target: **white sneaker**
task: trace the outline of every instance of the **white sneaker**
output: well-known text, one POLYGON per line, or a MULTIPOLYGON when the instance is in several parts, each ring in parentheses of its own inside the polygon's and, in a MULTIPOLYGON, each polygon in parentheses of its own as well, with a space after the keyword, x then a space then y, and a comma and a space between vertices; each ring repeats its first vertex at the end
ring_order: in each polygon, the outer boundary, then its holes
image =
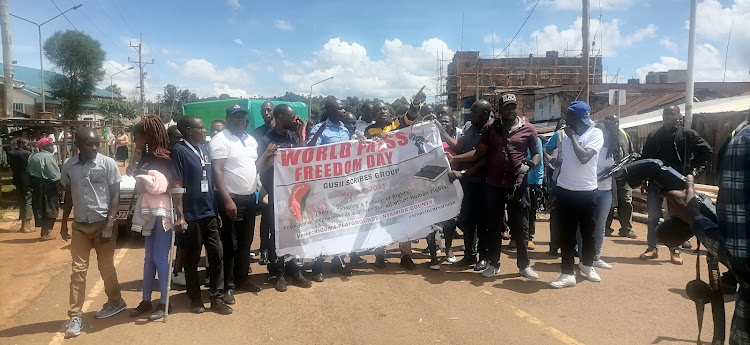
POLYGON ((575 287, 576 285, 576 280, 574 275, 566 274, 561 274, 557 280, 550 282, 550 285, 555 288, 562 289, 560 288, 571 287, 575 287))
POLYGON ((600 259, 598 260, 593 261, 593 266, 598 268, 607 269, 611 269, 613 268, 611 265, 600 259))
POLYGON ((498 274, 500 269, 493 266, 490 264, 486 270, 482 273, 482 276, 487 277, 492 277, 498 274))
POLYGON ((581 263, 578 264, 579 268, 582 274, 587 277, 588 280, 592 282, 601 282, 601 279, 599 275, 595 271, 593 265, 592 267, 586 266, 581 263))
POLYGON ((184 272, 178 272, 177 274, 173 274, 172 279, 172 283, 174 283, 176 285, 182 286, 186 286, 186 280, 184 272))
POLYGON ((521 270, 519 270, 519 273, 525 277, 531 280, 537 280, 539 277, 537 273, 529 266, 521 270))
POLYGON ((447 256, 446 261, 450 263, 454 263, 458 261, 457 260, 455 256, 455 255, 449 257, 448 258, 447 256))

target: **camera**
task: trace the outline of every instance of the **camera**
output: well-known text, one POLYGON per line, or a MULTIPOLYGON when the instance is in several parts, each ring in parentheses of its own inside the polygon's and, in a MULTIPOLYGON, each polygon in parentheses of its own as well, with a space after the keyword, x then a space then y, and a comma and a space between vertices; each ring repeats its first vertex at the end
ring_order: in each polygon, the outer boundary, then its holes
MULTIPOLYGON (((646 181, 655 185, 663 192, 686 189, 687 185, 685 177, 674 169, 663 165, 662 161, 655 159, 642 159, 624 165, 618 170, 613 173, 616 179, 625 181, 632 187, 637 186, 646 181)), ((675 248, 692 237, 693 233, 688 224, 678 218, 672 217, 662 223, 656 228, 656 232, 658 240, 669 248, 675 248)), ((698 204, 700 213, 715 223, 717 222, 716 210, 714 202, 707 195, 700 193, 696 193, 696 197, 698 204)))

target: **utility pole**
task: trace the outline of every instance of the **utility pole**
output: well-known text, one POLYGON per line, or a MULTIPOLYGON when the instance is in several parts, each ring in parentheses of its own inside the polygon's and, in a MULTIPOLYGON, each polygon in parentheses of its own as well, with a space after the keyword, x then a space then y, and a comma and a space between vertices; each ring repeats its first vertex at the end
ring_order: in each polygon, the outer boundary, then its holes
POLYGON ((583 9, 582 14, 582 37, 583 45, 582 49, 583 57, 583 91, 584 95, 583 99, 588 105, 589 101, 590 88, 589 79, 589 61, 590 55, 589 28, 589 19, 590 7, 589 0, 582 0, 583 9))
POLYGON ((13 73, 12 50, 11 52, 12 40, 10 29, 9 19, 8 0, 0 0, 0 28, 2 37, 4 76, 4 81, 2 96, 2 117, 12 117, 12 109, 13 73))
POLYGON ((128 60, 129 62, 135 64, 139 67, 140 93, 140 100, 141 116, 145 118, 146 110, 145 101, 145 97, 144 78, 145 80, 144 66, 150 64, 154 63, 153 59, 149 62, 144 62, 142 59, 142 33, 139 40, 138 45, 130 44, 130 47, 135 49, 138 53, 138 61, 131 61, 129 57, 128 60))
POLYGON ((696 15, 697 7, 696 0, 691 0, 690 13, 689 34, 688 60, 685 102, 685 112, 684 127, 688 128, 692 128, 693 112, 694 84, 694 52, 695 46, 696 24, 696 15))

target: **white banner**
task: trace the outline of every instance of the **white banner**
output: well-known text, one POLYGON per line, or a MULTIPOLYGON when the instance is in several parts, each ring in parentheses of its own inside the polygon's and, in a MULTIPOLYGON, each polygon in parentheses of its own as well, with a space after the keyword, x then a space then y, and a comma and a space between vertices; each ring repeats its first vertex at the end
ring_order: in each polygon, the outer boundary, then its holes
POLYGON ((277 254, 305 258, 346 253, 427 237, 430 231, 429 225, 450 219, 459 213, 461 201, 456 187, 448 181, 450 170, 438 131, 434 123, 423 123, 389 133, 388 137, 378 141, 352 141, 307 148, 279 149, 274 162, 274 196, 277 254))

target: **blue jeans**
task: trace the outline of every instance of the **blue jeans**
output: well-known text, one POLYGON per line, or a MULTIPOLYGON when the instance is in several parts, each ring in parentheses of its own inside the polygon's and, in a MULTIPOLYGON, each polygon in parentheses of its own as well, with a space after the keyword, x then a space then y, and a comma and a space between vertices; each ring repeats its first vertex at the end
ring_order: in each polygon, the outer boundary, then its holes
POLYGON ((145 236, 145 253, 143 273, 143 292, 142 297, 143 301, 151 301, 153 284, 158 271, 160 296, 159 303, 165 304, 168 293, 168 279, 170 270, 168 258, 172 244, 172 230, 164 231, 162 223, 161 217, 157 217, 154 228, 150 236, 145 236))
MULTIPOLYGON (((613 197, 612 190, 599 190, 597 193, 594 231, 595 243, 595 251, 594 260, 599 260, 601 255, 607 220, 611 206, 613 197)), ((577 233, 577 240, 579 251, 580 253, 582 240, 580 232, 579 230, 577 233)))

